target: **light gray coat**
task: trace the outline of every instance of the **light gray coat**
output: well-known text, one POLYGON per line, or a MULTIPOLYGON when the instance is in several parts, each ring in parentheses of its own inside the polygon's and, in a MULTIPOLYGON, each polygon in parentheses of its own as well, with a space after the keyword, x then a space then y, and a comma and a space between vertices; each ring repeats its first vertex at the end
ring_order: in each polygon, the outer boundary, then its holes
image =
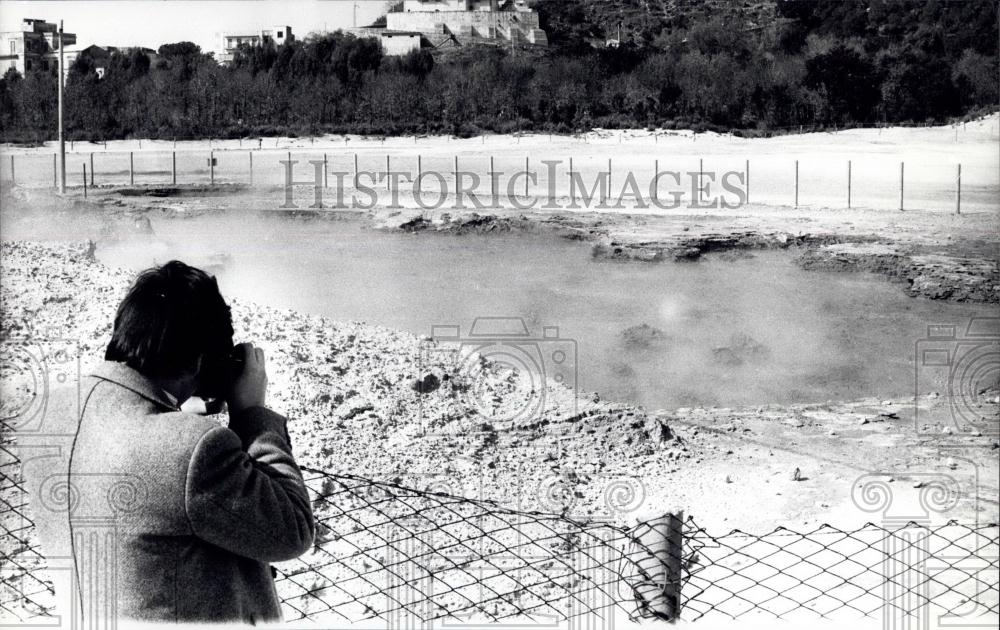
POLYGON ((106 362, 71 393, 53 395, 44 410, 44 418, 17 436, 29 498, 43 551, 57 570, 60 558, 64 559, 61 583, 71 583, 70 590, 84 614, 150 621, 255 623, 281 620, 270 563, 297 558, 312 546, 315 528, 309 497, 291 451, 285 417, 259 406, 231 416, 228 429, 202 416, 181 412, 160 389, 124 364, 106 362))

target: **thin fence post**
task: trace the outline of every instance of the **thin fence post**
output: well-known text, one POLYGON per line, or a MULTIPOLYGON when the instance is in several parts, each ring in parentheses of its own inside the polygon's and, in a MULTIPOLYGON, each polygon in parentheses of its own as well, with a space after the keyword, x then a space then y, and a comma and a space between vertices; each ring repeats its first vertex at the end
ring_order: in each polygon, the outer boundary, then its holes
POLYGON ((957 166, 956 185, 956 214, 961 214, 961 166, 960 162, 957 166))
POLYGON ((746 180, 745 184, 746 186, 745 203, 749 205, 750 199, 750 163, 749 159, 746 159, 745 164, 745 174, 746 180))
POLYGON ((85 200, 88 196, 87 183, 87 167, 86 163, 82 164, 83 184, 83 190, 85 200))
POLYGON ((253 187, 253 154, 252 150, 248 152, 249 162, 249 185, 253 187))
POLYGON ((900 166, 900 197, 899 210, 904 212, 904 165, 905 163, 901 161, 900 166))
POLYGON ((490 169, 491 191, 491 200, 496 198, 496 182, 494 164, 494 158, 491 154, 490 161, 490 169))
POLYGON ((422 181, 422 156, 418 154, 417 158, 418 162, 418 181, 422 181))
POLYGON ((90 162, 90 184, 92 188, 94 185, 94 154, 92 151, 89 156, 90 162))
POLYGON ((12 154, 10 155, 11 177, 11 181, 12 185, 16 183, 15 170, 15 162, 14 155, 12 154))
POLYGON ((209 159, 210 167, 210 184, 214 185, 214 176, 215 166, 214 149, 210 153, 210 161, 209 159))
POLYGON ((386 183, 386 190, 389 191, 390 189, 390 185, 391 179, 389 175, 390 173, 390 156, 386 153, 386 167, 385 171, 386 183))
POLYGON ((658 202, 658 198, 659 180, 658 176, 659 174, 658 159, 654 159, 654 171, 653 178, 654 185, 652 188, 652 198, 654 202, 658 202))
POLYGON ((53 187, 56 188, 58 187, 57 178, 57 154, 53 152, 53 187))
POLYGON ((354 171, 354 176, 353 180, 355 190, 358 186, 358 157, 357 153, 353 153, 354 171))
POLYGON ((852 161, 848 159, 847 168, 847 208, 851 210, 852 204, 852 161))
POLYGON ((794 198, 794 207, 798 209, 799 203, 799 161, 795 159, 795 167, 794 198))
POLYGON ((129 178, 130 176, 130 186, 134 184, 134 153, 130 151, 129 153, 130 159, 129 178))
POLYGON ((569 159, 569 189, 571 201, 571 205, 575 207, 575 190, 573 184, 573 176, 574 172, 573 167, 573 159, 571 156, 569 159))
POLYGON ((176 155, 176 151, 172 151, 172 184, 176 186, 177 180, 177 176, 176 155))
POLYGON ((698 181, 698 194, 699 202, 704 200, 705 191, 704 190, 704 173, 703 158, 699 158, 698 181))
POLYGON ((612 180, 612 158, 609 157, 608 162, 607 189, 607 193, 608 197, 605 198, 605 203, 611 194, 612 180))
POLYGON ((324 188, 328 188, 328 158, 327 153, 323 153, 324 177, 324 188))

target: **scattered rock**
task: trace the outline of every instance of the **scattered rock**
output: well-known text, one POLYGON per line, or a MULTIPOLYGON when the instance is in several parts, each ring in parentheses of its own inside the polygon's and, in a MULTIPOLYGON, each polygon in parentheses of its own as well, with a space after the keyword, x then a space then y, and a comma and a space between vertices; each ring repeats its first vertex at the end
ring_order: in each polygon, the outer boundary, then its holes
POLYGON ((424 394, 430 393, 440 388, 441 383, 440 379, 433 373, 428 373, 422 378, 415 379, 411 384, 411 388, 419 393, 424 394))

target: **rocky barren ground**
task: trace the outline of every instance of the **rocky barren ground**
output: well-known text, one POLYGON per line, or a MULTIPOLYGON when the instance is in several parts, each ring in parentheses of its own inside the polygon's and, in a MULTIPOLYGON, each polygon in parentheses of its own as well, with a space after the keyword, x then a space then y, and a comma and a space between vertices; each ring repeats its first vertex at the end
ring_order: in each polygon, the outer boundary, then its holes
MULTIPOLYGON (((983 486, 964 497, 951 516, 995 521, 996 438, 954 428, 948 396, 934 394, 915 400, 877 400, 739 409, 689 408, 651 411, 602 400, 598 394, 573 395, 566 389, 548 382, 543 412, 518 415, 515 411, 538 395, 520 375, 483 362, 456 361, 453 355, 427 339, 358 322, 343 322, 232 300, 238 338, 257 340, 269 352, 270 405, 291 417, 290 429, 300 461, 310 467, 414 485, 444 487, 455 493, 494 499, 527 509, 570 510, 582 516, 606 516, 602 491, 615 480, 631 479, 645 496, 623 520, 680 507, 708 527, 756 529, 833 520, 841 526, 871 520, 873 515, 859 511, 851 498, 857 478, 876 469, 895 479, 902 494, 912 490, 908 475, 943 472, 983 486), (571 506, 551 502, 545 490, 555 483, 572 490, 571 506)), ((94 262, 87 244, 3 243, 2 328, 6 339, 70 339, 79 344, 83 364, 99 359, 109 335, 113 313, 133 274, 94 262)), ((983 399, 987 413, 997 401, 983 399)))

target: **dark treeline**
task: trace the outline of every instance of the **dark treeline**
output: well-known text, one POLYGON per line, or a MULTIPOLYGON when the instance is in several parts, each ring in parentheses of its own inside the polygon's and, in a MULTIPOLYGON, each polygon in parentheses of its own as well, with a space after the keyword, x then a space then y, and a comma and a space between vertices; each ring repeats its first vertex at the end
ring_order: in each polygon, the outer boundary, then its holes
MULTIPOLYGON (((778 2, 773 23, 744 29, 726 16, 664 25, 616 48, 594 48, 584 39, 569 2, 546 0, 537 6, 555 44, 549 51, 532 53, 485 46, 433 55, 425 49, 403 57, 384 57, 376 41, 339 33, 315 35, 285 45, 241 49, 230 66, 220 67, 211 55, 186 42, 161 46, 155 56, 137 49, 113 52, 100 79, 91 60, 81 56, 71 67, 66 88, 68 137, 94 140, 131 137, 178 138, 344 133, 378 134, 511 132, 522 130, 568 132, 596 127, 652 127, 768 131, 784 128, 940 121, 993 109, 998 102, 997 5, 993 0, 905 2, 892 1, 778 2)), ((53 74, 35 70, 22 77, 11 70, 0 81, 0 132, 7 140, 38 141, 55 137, 56 85, 53 74)))

